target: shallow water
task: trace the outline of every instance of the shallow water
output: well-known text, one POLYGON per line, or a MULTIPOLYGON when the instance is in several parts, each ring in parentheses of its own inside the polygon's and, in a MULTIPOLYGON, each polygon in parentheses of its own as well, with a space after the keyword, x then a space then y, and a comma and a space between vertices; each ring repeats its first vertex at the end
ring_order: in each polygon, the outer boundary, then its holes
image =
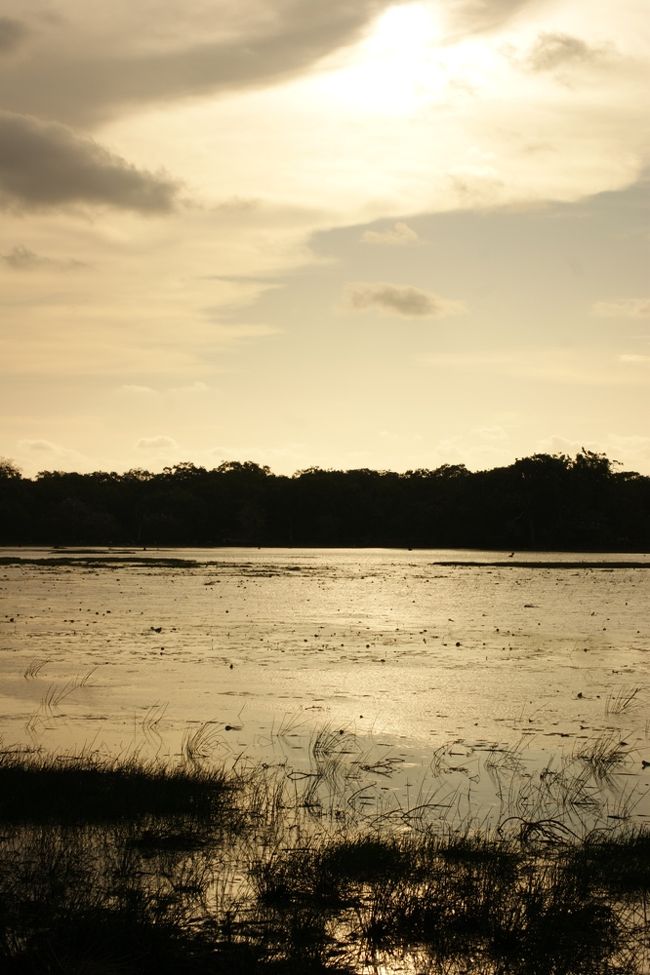
POLYGON ((369 768, 385 761, 383 790, 421 789, 424 773, 445 772, 444 791, 471 806, 495 805, 514 766, 529 780, 603 741, 625 743, 608 784, 610 813, 617 816, 632 794, 635 816, 650 815, 650 748, 647 706, 650 699, 650 560, 647 556, 387 550, 27 550, 0 552, 0 734, 4 747, 26 746, 69 751, 85 748, 165 755, 179 753, 184 732, 210 721, 210 744, 218 758, 239 756, 304 767, 317 729, 343 732, 369 768))

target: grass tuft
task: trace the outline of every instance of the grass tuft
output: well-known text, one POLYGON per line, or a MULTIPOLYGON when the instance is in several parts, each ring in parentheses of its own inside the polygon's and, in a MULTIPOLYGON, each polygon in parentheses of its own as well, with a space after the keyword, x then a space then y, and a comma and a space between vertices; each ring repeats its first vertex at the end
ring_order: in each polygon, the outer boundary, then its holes
POLYGON ((146 817, 170 817, 184 815, 196 818, 212 816, 221 809, 230 789, 225 773, 218 770, 193 770, 156 763, 143 763, 135 759, 121 761, 95 759, 88 756, 56 758, 3 752, 0 756, 0 822, 27 823, 55 822, 64 824, 106 822, 142 819, 146 817))
POLYGON ((630 688, 621 688, 617 691, 609 694, 606 701, 605 713, 609 715, 619 715, 624 714, 635 708, 639 703, 638 698, 641 693, 642 688, 637 686, 630 688))

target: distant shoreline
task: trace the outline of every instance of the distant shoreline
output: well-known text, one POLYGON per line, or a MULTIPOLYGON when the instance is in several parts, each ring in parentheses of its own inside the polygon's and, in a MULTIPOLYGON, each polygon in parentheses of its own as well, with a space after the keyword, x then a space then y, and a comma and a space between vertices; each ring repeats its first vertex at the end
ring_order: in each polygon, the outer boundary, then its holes
MULTIPOLYGON (((0 556, 0 566, 22 565, 45 566, 67 565, 104 566, 125 565, 156 566, 174 568, 221 567, 225 565, 236 565, 236 562, 221 562, 217 560, 203 560, 191 558, 177 558, 165 556, 147 555, 112 554, 108 549, 105 554, 79 552, 73 555, 66 549, 60 555, 26 556, 0 556)), ((423 563, 423 567, 438 568, 496 568, 577 570, 582 569, 615 570, 640 569, 650 569, 650 561, 626 560, 529 560, 507 558, 499 561, 457 560, 439 560, 423 563)), ((297 571, 301 567, 291 566, 292 571, 297 571)), ((270 560, 273 555, 269 553, 270 560)))
POLYGON ((252 462, 227 462, 210 471, 185 462, 155 474, 145 471, 81 474, 43 470, 34 480, 24 479, 11 464, 0 467, 0 545, 7 546, 113 547, 118 549, 230 548, 381 548, 439 552, 480 551, 538 557, 539 553, 579 555, 611 553, 619 557, 650 552, 650 477, 618 470, 605 455, 584 451, 575 456, 537 454, 502 468, 473 472, 458 464, 399 473, 364 469, 340 471, 311 468, 292 476, 278 475, 252 462))
POLYGON ((430 565, 441 567, 504 568, 565 569, 631 569, 636 568, 645 569, 650 568, 650 562, 626 561, 543 561, 526 561, 509 559, 502 561, 492 562, 466 561, 443 561, 430 563, 430 565))

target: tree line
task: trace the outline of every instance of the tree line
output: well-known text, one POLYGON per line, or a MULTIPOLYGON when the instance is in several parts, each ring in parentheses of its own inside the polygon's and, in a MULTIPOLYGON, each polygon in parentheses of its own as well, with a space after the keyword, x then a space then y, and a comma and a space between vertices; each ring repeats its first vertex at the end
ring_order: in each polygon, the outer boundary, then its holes
POLYGON ((505 466, 473 473, 461 464, 399 473, 366 469, 338 470, 311 468, 287 477, 252 462, 226 462, 211 470, 184 461, 157 473, 135 468, 123 474, 112 472, 77 473, 45 471, 26 479, 11 461, 0 461, 0 545, 274 546, 393 547, 424 548, 461 547, 524 550, 557 550, 650 551, 650 477, 617 469, 618 465, 602 454, 582 449, 574 458, 564 454, 535 454, 505 466))

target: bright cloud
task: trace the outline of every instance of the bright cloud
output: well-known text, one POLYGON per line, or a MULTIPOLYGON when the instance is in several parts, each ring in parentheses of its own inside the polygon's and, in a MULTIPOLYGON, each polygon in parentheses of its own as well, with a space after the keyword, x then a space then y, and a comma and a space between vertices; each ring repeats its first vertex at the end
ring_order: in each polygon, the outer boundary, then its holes
POLYGON ((610 301, 602 301, 596 302, 593 306, 593 313, 599 317, 641 319, 650 318, 650 298, 621 298, 610 301))
POLYGON ((400 246, 416 242, 420 239, 416 232, 404 222, 399 221, 394 224, 383 231, 371 230, 364 232, 361 238, 363 242, 373 244, 393 246, 400 246))
POLYGON ((156 390, 151 387, 137 384, 122 384, 117 388, 116 392, 123 394, 132 395, 138 397, 150 397, 156 395, 156 390))
POLYGON ((83 470, 88 468, 87 458, 80 452, 53 441, 45 439, 20 439, 17 444, 20 467, 24 466, 31 471, 35 469, 40 470, 44 465, 58 469, 73 470, 83 470))
POLYGON ((163 435, 140 438, 136 443, 136 448, 140 450, 150 451, 151 450, 166 450, 177 449, 179 445, 173 438, 163 435))

